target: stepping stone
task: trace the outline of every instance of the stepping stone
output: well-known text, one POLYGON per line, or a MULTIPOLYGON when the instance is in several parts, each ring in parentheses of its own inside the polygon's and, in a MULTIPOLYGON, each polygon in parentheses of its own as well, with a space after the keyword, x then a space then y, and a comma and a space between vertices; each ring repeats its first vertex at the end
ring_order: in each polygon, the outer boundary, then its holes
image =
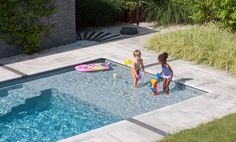
POLYGON ((116 35, 114 35, 103 38, 98 41, 99 42, 109 41, 119 39, 126 37, 119 34, 116 35))
POLYGON ((80 33, 78 31, 76 38, 78 40, 82 40, 82 37, 80 33))
POLYGON ((97 41, 96 40, 97 38, 103 34, 105 33, 103 32, 99 32, 98 34, 94 36, 91 40, 97 41))
POLYGON ((91 38, 96 34, 95 30, 94 32, 91 32, 89 36, 88 35, 87 40, 91 40, 91 38))
POLYGON ((88 32, 86 32, 88 31, 84 32, 83 40, 86 40, 87 38, 88 32))
POLYGON ((102 35, 98 37, 97 37, 95 41, 98 41, 105 37, 106 37, 108 36, 112 34, 110 33, 106 33, 102 35))

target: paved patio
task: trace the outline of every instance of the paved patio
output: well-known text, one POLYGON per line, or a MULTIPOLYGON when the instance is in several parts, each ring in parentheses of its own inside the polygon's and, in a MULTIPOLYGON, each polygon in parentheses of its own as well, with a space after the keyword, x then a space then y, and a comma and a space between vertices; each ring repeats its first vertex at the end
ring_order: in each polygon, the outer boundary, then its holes
MULTIPOLYGON (((227 73, 222 71, 218 71, 203 65, 196 65, 192 63, 181 60, 174 59, 170 59, 169 63, 172 67, 175 75, 173 79, 185 84, 208 92, 207 94, 183 101, 142 115, 97 129, 61 141, 64 142, 152 142, 157 140, 168 134, 172 134, 181 130, 191 128, 203 123, 205 123, 228 114, 236 112, 236 76, 227 73)), ((137 36, 99 44, 95 42, 81 41, 68 45, 43 51, 39 54, 36 54, 32 56, 21 55, 4 59, 0 59, 0 64, 4 65, 0 67, 0 81, 8 80, 38 73, 67 66, 73 65, 90 60, 101 58, 106 58, 121 63, 127 58, 132 58, 132 51, 135 49, 140 49, 146 66, 146 70, 151 73, 156 73, 160 70, 160 66, 155 65, 156 61, 157 55, 154 51, 149 51, 143 48, 147 39, 154 34, 150 32, 137 36)), ((182 29, 187 27, 172 27, 160 30, 156 33, 162 34, 164 33, 182 29)))

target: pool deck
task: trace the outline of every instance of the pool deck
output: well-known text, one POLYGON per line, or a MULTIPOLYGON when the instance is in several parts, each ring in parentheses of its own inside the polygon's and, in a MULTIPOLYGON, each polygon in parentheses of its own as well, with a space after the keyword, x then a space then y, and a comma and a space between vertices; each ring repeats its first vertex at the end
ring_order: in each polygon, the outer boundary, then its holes
MULTIPOLYGON (((166 135, 175 133, 182 130, 194 127, 200 124, 206 123, 214 119, 219 118, 228 114, 236 112, 236 76, 227 73, 222 71, 218 71, 209 67, 203 65, 199 65, 181 60, 175 59, 170 59, 169 63, 174 71, 174 80, 181 82, 185 84, 209 92, 203 95, 193 98, 135 117, 97 129, 60 141, 63 142, 153 142, 160 139, 166 135)), ((8 80, 24 76, 31 75, 50 70, 72 65, 83 62, 100 58, 106 58, 121 63, 127 58, 132 59, 132 51, 136 49, 141 49, 147 72, 154 73, 160 72, 160 66, 156 66, 156 59, 158 54, 143 48, 145 43, 154 33, 147 33, 142 35, 99 44, 94 42, 83 41, 79 41, 76 43, 42 51, 41 53, 30 56, 23 55, 2 59, 0 59, 0 81, 8 80)), ((176 30, 180 30, 184 27, 176 27, 159 30, 157 33, 162 34, 176 30)))

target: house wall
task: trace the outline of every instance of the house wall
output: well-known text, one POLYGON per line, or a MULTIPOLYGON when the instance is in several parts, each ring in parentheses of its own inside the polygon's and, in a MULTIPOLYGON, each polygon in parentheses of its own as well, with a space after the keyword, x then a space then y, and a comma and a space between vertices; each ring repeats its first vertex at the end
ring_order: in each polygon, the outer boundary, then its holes
MULTIPOLYGON (((42 19, 43 24, 44 23, 51 23, 55 24, 50 34, 51 35, 44 35, 42 38, 42 42, 41 44, 43 49, 50 48, 75 42, 76 40, 76 30, 75 11, 75 0, 54 0, 54 4, 56 8, 56 12, 54 13, 50 19, 42 19)), ((4 41, 0 40, 0 58, 12 56, 22 53, 19 47, 16 47, 5 43, 4 41)))

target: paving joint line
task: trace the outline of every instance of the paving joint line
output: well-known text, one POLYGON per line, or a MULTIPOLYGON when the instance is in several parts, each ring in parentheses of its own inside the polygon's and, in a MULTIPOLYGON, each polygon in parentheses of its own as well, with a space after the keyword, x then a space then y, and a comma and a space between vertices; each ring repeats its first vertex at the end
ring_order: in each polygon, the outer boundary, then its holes
POLYGON ((142 127, 149 130, 162 136, 166 136, 170 134, 166 132, 160 129, 159 129, 147 124, 133 118, 129 118, 129 119, 126 120, 128 121, 142 127))
POLYGON ((17 74, 23 77, 28 76, 28 75, 20 71, 10 67, 3 64, 0 64, 0 68, 1 67, 7 70, 17 74))

